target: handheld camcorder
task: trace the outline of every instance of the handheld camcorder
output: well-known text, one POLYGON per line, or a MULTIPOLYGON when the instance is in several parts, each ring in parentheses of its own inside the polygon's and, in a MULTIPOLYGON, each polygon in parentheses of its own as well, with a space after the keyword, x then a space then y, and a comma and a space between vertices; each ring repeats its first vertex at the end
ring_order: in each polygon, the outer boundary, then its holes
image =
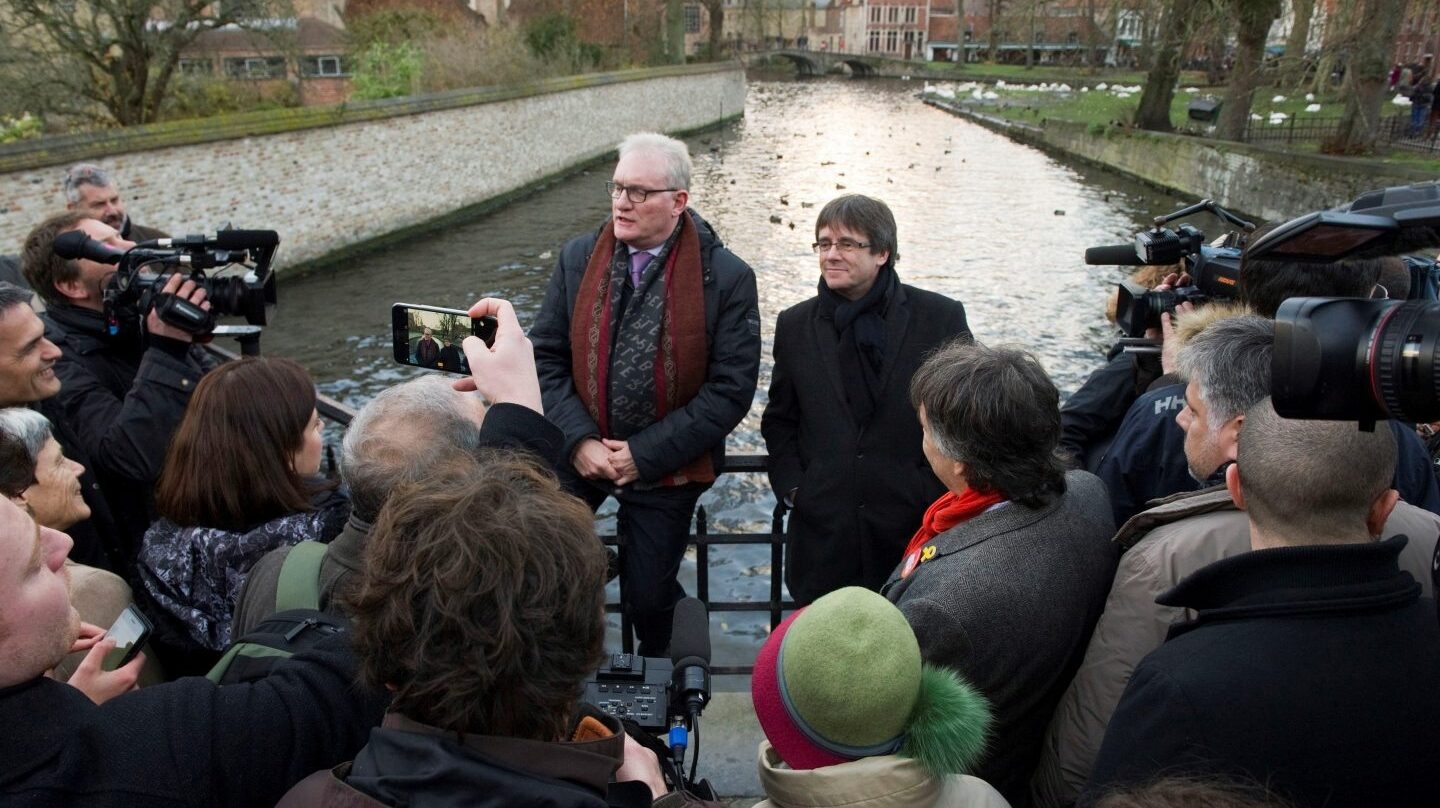
POLYGON ((52 244, 56 255, 67 260, 84 259, 118 266, 102 294, 107 328, 112 337, 127 327, 135 327, 153 308, 164 323, 198 336, 213 332, 217 316, 239 316, 255 327, 266 325, 277 300, 272 264, 279 241, 276 231, 222 229, 213 237, 194 235, 143 242, 124 252, 90 238, 79 229, 58 235, 52 244), (160 293, 172 271, 189 271, 189 278, 206 290, 211 307, 209 312, 182 299, 160 293), (219 275, 206 272, 234 266, 242 270, 239 274, 219 275))
MULTIPOLYGON (((1385 300, 1305 297, 1283 301, 1276 315, 1276 341, 1272 364, 1272 402, 1278 414, 1288 418, 1358 421, 1366 425, 1387 417, 1413 422, 1440 421, 1440 304, 1433 300, 1385 300)), ((1306 264, 1381 257, 1440 245, 1440 183, 1430 182, 1369 192, 1339 208, 1306 214, 1277 227, 1251 243, 1248 257, 1306 264)))
POLYGON ((1185 259, 1192 284, 1171 290, 1154 291, 1128 280, 1119 282, 1116 321, 1126 338, 1142 338, 1148 328, 1159 328, 1161 314, 1174 311, 1179 304, 1186 302, 1199 304, 1212 299, 1232 299, 1238 296, 1240 255, 1245 236, 1256 228, 1254 224, 1240 218, 1207 199, 1155 219, 1153 228, 1136 234, 1133 244, 1099 246, 1086 249, 1085 262, 1092 265, 1171 265, 1185 259), (1240 230, 1227 232, 1218 246, 1207 244, 1205 233, 1191 225, 1182 224, 1172 230, 1164 226, 1171 222, 1206 210, 1240 230))

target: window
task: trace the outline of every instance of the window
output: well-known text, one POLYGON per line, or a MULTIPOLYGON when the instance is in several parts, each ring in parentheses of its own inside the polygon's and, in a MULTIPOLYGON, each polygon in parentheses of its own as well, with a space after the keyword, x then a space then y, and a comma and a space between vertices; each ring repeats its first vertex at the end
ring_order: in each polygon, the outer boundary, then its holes
POLYGON ((348 71, 341 56, 307 56, 302 61, 302 77, 335 77, 347 75, 348 71))
POLYGON ((1067 35, 1067 42, 1071 45, 1077 45, 1079 41, 1079 37, 1078 32, 1072 31, 1067 35))
POLYGON ((900 6, 888 6, 888 22, 893 23, 897 23, 899 19, 900 6))
POLYGON ((227 76, 234 79, 258 79, 285 78, 285 57, 245 57, 241 58, 227 58, 224 63, 227 76))
POLYGON ((891 53, 898 51, 898 31, 891 30, 886 32, 886 50, 891 53))
POLYGON ((868 50, 872 52, 878 51, 880 48, 880 33, 875 30, 870 30, 868 36, 868 50))
POLYGON ((878 6, 870 6, 870 22, 877 23, 881 21, 882 8, 878 6))
POLYGON ((905 9, 905 22, 912 24, 916 22, 917 10, 915 6, 907 6, 905 9))
POLYGON ((972 42, 974 34, 973 28, 967 28, 964 32, 963 37, 963 41, 967 43, 972 42))
POLYGON ((178 63, 178 68, 181 75, 186 76, 208 76, 213 74, 213 61, 208 58, 181 58, 178 63))
POLYGON ((686 33, 699 33, 701 26, 700 6, 691 4, 684 7, 684 21, 686 33))

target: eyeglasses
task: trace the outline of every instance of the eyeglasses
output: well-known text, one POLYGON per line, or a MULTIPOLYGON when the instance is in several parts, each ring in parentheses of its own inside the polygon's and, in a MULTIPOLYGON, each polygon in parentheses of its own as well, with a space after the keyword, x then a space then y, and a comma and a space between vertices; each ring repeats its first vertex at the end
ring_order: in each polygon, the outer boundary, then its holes
POLYGON ((817 254, 822 255, 830 250, 832 247, 837 248, 843 253, 852 253, 861 249, 865 249, 871 246, 869 242, 857 242, 847 238, 843 238, 837 241, 823 240, 812 243, 812 248, 817 254))
POLYGON ((644 203, 650 194, 679 191, 679 188, 648 189, 632 186, 626 186, 610 181, 606 181, 606 189, 611 199, 619 199, 621 195, 625 194, 631 203, 638 204, 644 203))

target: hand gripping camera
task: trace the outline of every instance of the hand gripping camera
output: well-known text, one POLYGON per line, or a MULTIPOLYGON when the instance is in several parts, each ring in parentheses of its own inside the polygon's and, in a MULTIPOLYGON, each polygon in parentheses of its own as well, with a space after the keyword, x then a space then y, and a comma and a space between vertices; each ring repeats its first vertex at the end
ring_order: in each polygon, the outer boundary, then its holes
POLYGON ((1174 311, 1179 304, 1186 302, 1199 304, 1212 299, 1232 300, 1238 295, 1240 254, 1246 235, 1255 230, 1255 225, 1238 217, 1208 199, 1154 219, 1154 228, 1136 234, 1133 245, 1126 244, 1093 247, 1086 250, 1085 262, 1094 265, 1170 265, 1185 260, 1193 284, 1171 290, 1154 291, 1128 280, 1119 282, 1116 321, 1126 338, 1133 340, 1143 337, 1147 329, 1160 327, 1160 314, 1174 311), (1206 210, 1240 230, 1227 232, 1218 245, 1207 244, 1205 234, 1190 224, 1182 224, 1172 230, 1165 224, 1206 210))
POLYGON ((58 235, 52 244, 56 255, 67 260, 84 259, 118 266, 102 294, 107 329, 112 336, 138 324, 153 308, 164 323, 198 336, 210 334, 215 328, 216 316, 240 316, 253 326, 265 326, 277 301, 272 264, 279 241, 276 231, 223 229, 213 237, 194 235, 143 242, 124 252, 89 238, 83 231, 75 230, 58 235), (209 311, 161 291, 172 271, 189 271, 189 278, 206 290, 211 307, 209 311), (235 266, 241 273, 228 275, 206 274, 210 271, 235 266))

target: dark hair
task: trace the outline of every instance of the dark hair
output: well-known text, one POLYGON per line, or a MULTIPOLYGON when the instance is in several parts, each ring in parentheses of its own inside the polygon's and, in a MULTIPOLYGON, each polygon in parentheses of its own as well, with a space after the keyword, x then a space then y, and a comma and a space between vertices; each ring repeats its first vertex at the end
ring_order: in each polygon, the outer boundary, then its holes
POLYGON ((28 305, 34 294, 28 289, 6 281, 0 281, 0 318, 4 317, 10 309, 18 305, 28 305))
POLYGON ((293 467, 293 454, 303 445, 304 433, 316 406, 316 392, 308 372, 294 360, 279 358, 247 358, 225 364, 207 374, 197 386, 171 442, 155 493, 158 513, 181 526, 203 526, 235 531, 244 530, 287 514, 311 510, 310 499, 318 487, 302 479, 293 467))
POLYGON ((473 733, 552 741, 565 735, 583 684, 601 660, 604 634, 603 604, 606 563, 589 508, 562 490, 553 475, 522 456, 486 451, 477 457, 457 451, 422 480, 397 486, 378 517, 367 543, 362 581, 345 599, 354 623, 354 647, 361 660, 361 678, 372 687, 393 687, 392 709, 415 720, 459 734, 473 733))
POLYGON ((912 378, 910 390, 912 404, 923 411, 932 441, 944 456, 965 463, 965 484, 981 492, 996 491, 1029 508, 1040 507, 1065 491, 1064 466, 1057 452, 1060 433, 1059 392, 1034 356, 1017 348, 985 346, 960 336, 933 352, 912 378))
POLYGON ((30 286, 48 303, 63 303, 67 300, 56 288, 56 284, 75 280, 80 272, 78 265, 73 261, 61 258, 54 253, 53 241, 58 235, 75 229, 80 222, 91 217, 86 213, 79 211, 66 211, 51 216, 32 229, 24 241, 21 256, 22 271, 30 286))
POLYGON ((1137 786, 1118 789, 1107 794, 1095 804, 1096 808, 1285 808, 1291 804, 1258 783, 1237 781, 1213 777, 1198 778, 1168 777, 1137 786))
POLYGON ((851 231, 863 234, 870 245, 868 249, 873 254, 888 252, 889 256, 885 266, 892 268, 899 260, 897 226, 892 212, 883 201, 858 194, 848 194, 833 199, 822 208, 816 219, 815 232, 817 240, 821 229, 833 225, 839 225, 851 231))
POLYGON ((12 498, 21 496, 30 487, 38 482, 35 472, 36 465, 30 451, 19 437, 0 431, 0 494, 12 498))
MULTIPOLYGON (((1242 255, 1240 271, 1240 299, 1261 316, 1274 319, 1281 303, 1288 298, 1312 296, 1369 298, 1385 264, 1383 258, 1353 259, 1324 263, 1313 263, 1248 257, 1248 251, 1242 255)), ((1261 228, 1249 237, 1249 244, 1255 244, 1270 228, 1261 228)))

